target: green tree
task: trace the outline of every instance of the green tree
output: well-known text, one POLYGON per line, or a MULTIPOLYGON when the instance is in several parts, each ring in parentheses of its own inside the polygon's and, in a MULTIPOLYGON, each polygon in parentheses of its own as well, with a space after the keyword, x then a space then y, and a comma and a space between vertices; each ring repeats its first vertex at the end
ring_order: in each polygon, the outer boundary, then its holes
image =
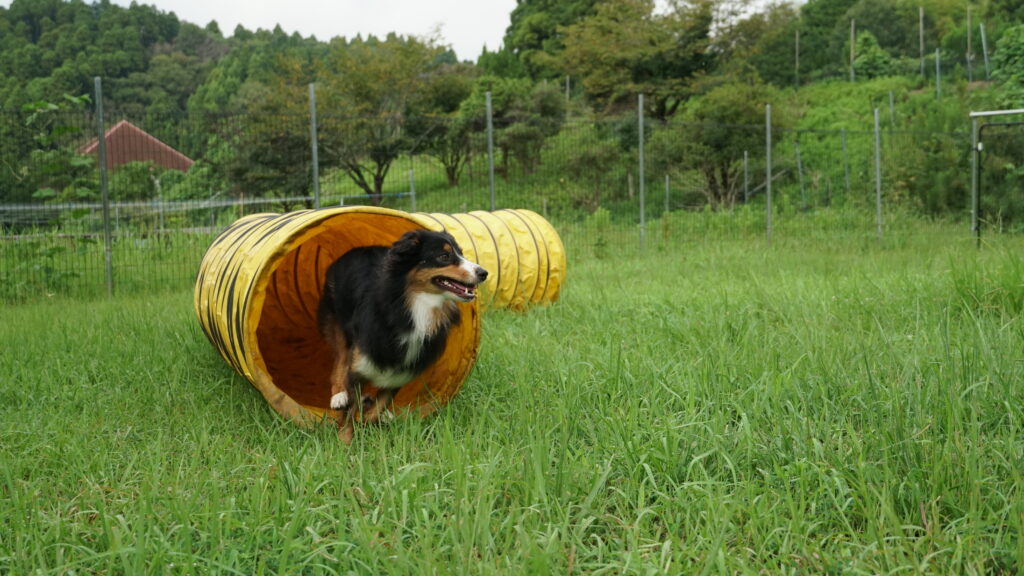
POLYGON ((810 0, 800 8, 801 22, 801 71, 806 70, 808 77, 819 77, 841 69, 848 60, 842 50, 848 37, 849 21, 843 17, 858 0, 810 0), (846 35, 838 34, 836 30, 845 26, 846 35))
POLYGON ((565 118, 564 97, 557 88, 543 83, 534 85, 528 79, 514 79, 491 77, 480 77, 472 93, 462 104, 460 115, 477 137, 475 147, 482 150, 486 133, 486 93, 491 91, 494 140, 498 155, 495 170, 502 178, 509 178, 511 166, 514 160, 525 174, 533 173, 541 162, 541 151, 545 140, 558 132, 565 118))
MULTIPOLYGON (((37 102, 25 106, 25 111, 29 113, 25 122, 32 134, 33 147, 23 166, 17 172, 20 176, 20 188, 23 193, 30 192, 32 199, 46 201, 71 202, 96 198, 98 189, 96 164, 96 157, 80 155, 78 148, 86 128, 85 117, 78 112, 89 103, 90 98, 84 95, 78 97, 66 95, 60 102, 37 102)), ((7 200, 25 200, 14 196, 7 200)))
POLYGON ((993 78, 997 84, 997 98, 1000 106, 1007 109, 1019 108, 1024 107, 1024 24, 1008 29, 1004 32, 997 45, 992 61, 994 70, 993 78))
POLYGON ((893 60, 889 53, 882 49, 872 33, 865 31, 858 35, 856 47, 856 57, 854 61, 854 69, 858 79, 869 79, 893 75, 895 71, 893 60))
MULTIPOLYGON (((782 101, 776 89, 760 84, 730 83, 722 85, 695 99, 688 104, 681 122, 674 122, 653 133, 650 142, 652 164, 666 173, 674 173, 681 178, 686 171, 697 171, 704 180, 703 191, 709 206, 714 210, 731 209, 736 202, 739 188, 738 174, 742 167, 743 151, 756 150, 763 145, 764 104, 782 101)), ((787 115, 784 110, 778 110, 772 121, 776 127, 786 127, 787 115)))
POLYGON ((569 75, 580 79, 585 93, 598 109, 605 112, 632 106, 637 94, 646 94, 648 111, 655 119, 669 118, 692 93, 692 81, 710 70, 713 62, 709 49, 714 4, 709 0, 674 5, 674 9, 666 14, 655 13, 654 0, 609 0, 598 5, 597 13, 565 29, 565 49, 561 58, 563 68, 569 75))
POLYGON ((911 57, 916 59, 920 52, 918 27, 919 23, 918 9, 921 3, 911 0, 858 0, 836 24, 835 37, 844 39, 844 44, 848 49, 849 25, 850 19, 855 20, 858 32, 857 49, 858 60, 861 53, 860 44, 863 31, 872 34, 874 43, 888 53, 897 57, 911 57))
POLYGON ((442 56, 448 51, 431 43, 392 35, 382 40, 374 38, 349 42, 337 38, 331 41, 330 50, 317 72, 321 87, 323 108, 332 111, 333 118, 324 115, 325 126, 332 126, 325 133, 322 148, 326 160, 343 168, 351 180, 378 205, 382 200, 384 182, 395 160, 414 145, 405 126, 408 117, 425 109, 430 80, 447 61, 442 56))
POLYGON ((507 66, 502 69, 487 69, 486 72, 505 76, 522 76, 518 73, 521 69, 534 80, 559 78, 561 74, 557 59, 564 47, 564 27, 572 25, 593 14, 600 0, 519 0, 510 15, 510 23, 504 38, 504 51, 518 59, 522 67, 507 66), (512 74, 502 73, 506 71, 512 74))
POLYGON ((799 13, 793 5, 784 3, 770 5, 741 19, 734 25, 716 36, 713 48, 721 54, 720 61, 725 73, 737 77, 746 77, 751 69, 755 71, 760 79, 778 86, 792 85, 796 78, 795 47, 796 35, 799 25, 799 13))
POLYGON ((459 114, 462 103, 471 95, 477 74, 473 67, 465 64, 449 63, 438 66, 428 77, 424 89, 424 98, 415 114, 408 119, 407 129, 413 142, 411 153, 423 152, 439 161, 444 168, 448 185, 453 187, 458 185, 463 170, 470 157, 470 123, 459 114))

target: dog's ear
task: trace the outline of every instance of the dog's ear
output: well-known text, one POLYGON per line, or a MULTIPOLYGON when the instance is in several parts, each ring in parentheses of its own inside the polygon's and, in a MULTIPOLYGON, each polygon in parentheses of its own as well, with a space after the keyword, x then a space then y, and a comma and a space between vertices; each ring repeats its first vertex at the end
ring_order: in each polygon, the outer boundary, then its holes
POLYGON ((413 230, 406 233, 392 245, 391 250, 394 255, 403 258, 418 257, 421 251, 423 242, 422 230, 413 230))

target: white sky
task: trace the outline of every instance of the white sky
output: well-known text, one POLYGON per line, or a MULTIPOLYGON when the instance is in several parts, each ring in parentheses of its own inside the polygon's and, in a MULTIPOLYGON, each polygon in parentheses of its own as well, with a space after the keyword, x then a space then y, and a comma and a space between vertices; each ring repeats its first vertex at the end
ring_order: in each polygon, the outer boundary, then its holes
MULTIPOLYGON (((324 41, 336 36, 351 38, 358 34, 383 36, 392 31, 405 36, 431 37, 440 31, 440 43, 452 46, 460 60, 476 60, 485 45, 492 51, 499 48, 517 0, 246 0, 229 2, 224 0, 140 0, 141 4, 154 5, 164 12, 173 12, 181 19, 204 27, 210 20, 216 20, 224 36, 230 36, 238 23, 253 31, 259 28, 272 29, 278 24, 289 34, 295 32, 324 41)), ((112 0, 117 5, 128 6, 132 0, 112 0)), ((9 7, 11 0, 0 0, 0 6, 9 7)))

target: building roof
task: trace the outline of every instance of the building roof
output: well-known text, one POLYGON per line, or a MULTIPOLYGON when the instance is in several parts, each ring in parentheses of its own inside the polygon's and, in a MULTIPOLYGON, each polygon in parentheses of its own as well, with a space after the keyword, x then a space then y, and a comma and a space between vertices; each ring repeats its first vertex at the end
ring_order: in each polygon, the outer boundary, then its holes
MULTIPOLYGON (((122 120, 105 132, 106 152, 106 164, 109 169, 131 162, 151 162, 163 168, 187 172, 194 161, 126 120, 122 120)), ((79 150, 80 154, 93 155, 98 154, 98 139, 95 139, 79 150)))

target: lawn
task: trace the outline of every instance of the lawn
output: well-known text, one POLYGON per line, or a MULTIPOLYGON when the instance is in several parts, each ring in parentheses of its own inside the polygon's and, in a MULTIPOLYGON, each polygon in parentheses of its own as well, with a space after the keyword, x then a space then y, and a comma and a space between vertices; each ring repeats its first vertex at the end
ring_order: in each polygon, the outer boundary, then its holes
POLYGON ((963 240, 924 241, 829 245, 825 243, 699 242, 623 255, 608 245, 572 261, 561 301, 523 314, 487 312, 479 362, 461 392, 447 407, 426 420, 401 418, 388 427, 359 431, 353 446, 340 445, 330 424, 306 431, 284 421, 216 355, 193 319, 190 291, 178 289, 104 299, 49 299, 0 309, 0 574, 598 574, 880 574, 903 573, 1012 574, 1024 569, 1024 241, 995 238, 979 251, 963 240))

